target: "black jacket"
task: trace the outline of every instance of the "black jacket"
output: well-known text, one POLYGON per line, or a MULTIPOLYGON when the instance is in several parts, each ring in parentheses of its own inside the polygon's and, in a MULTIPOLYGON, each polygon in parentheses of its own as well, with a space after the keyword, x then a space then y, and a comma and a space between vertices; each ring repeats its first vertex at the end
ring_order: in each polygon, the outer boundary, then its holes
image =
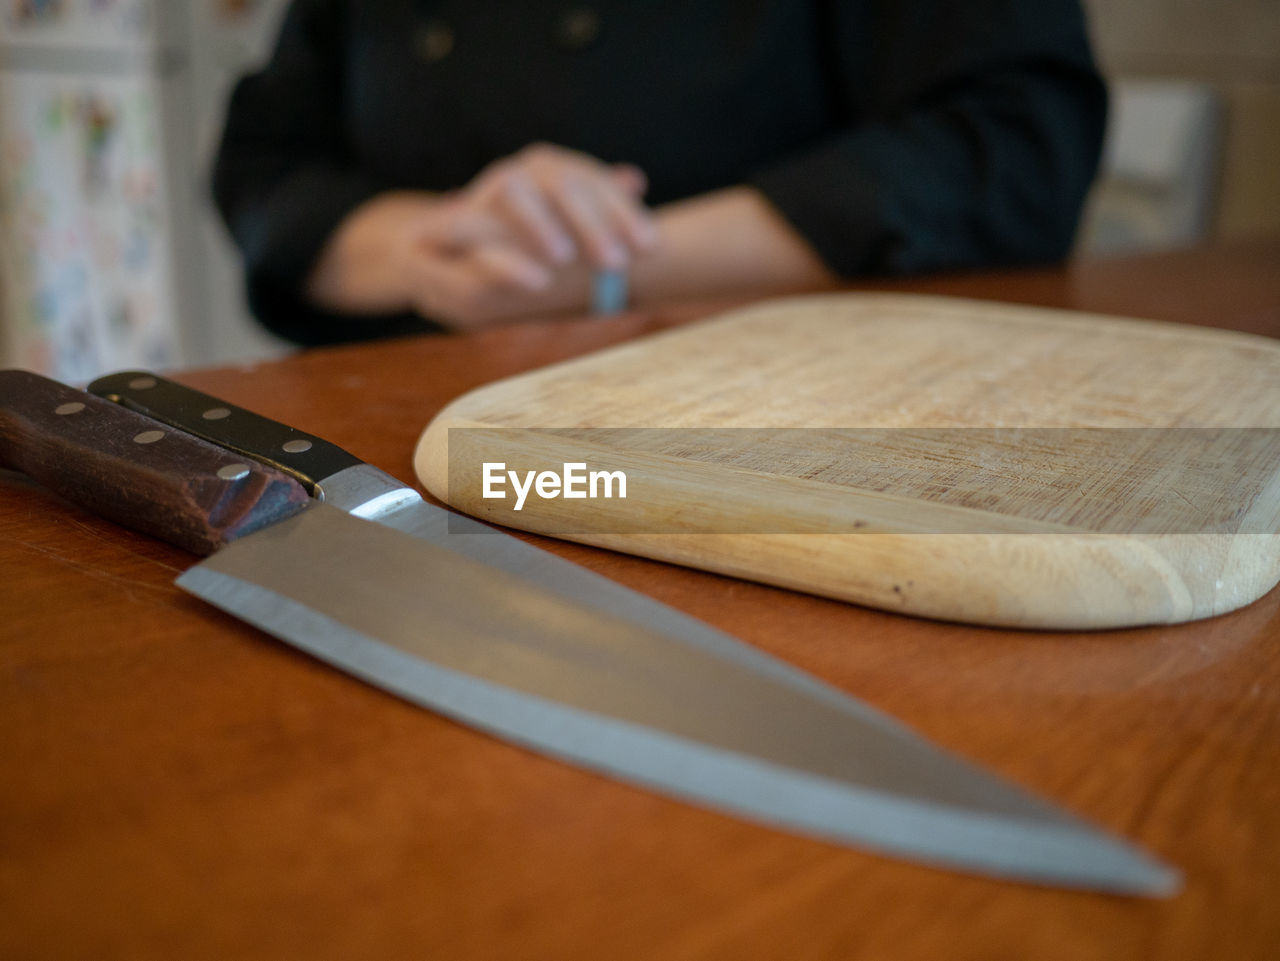
POLYGON ((215 198, 245 258, 251 306, 264 325, 301 343, 321 343, 430 327, 415 318, 353 319, 327 315, 301 303, 299 287, 329 233, 356 204, 387 188, 449 189, 464 185, 487 163, 539 140, 576 148, 606 160, 636 163, 650 177, 649 203, 657 204, 740 182, 759 187, 839 274, 849 277, 1055 260, 1067 252, 1086 191, 1095 171, 1105 119, 1106 91, 1093 63, 1078 0, 594 0, 591 5, 535 0, 295 0, 269 65, 241 81, 233 93, 214 177, 215 198))

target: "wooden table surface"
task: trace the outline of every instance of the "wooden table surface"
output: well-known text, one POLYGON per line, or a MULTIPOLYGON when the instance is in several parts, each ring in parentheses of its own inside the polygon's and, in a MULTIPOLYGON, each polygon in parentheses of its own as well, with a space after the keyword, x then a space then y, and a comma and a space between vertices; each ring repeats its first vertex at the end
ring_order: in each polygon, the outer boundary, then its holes
MULTIPOLYGON (((637 790, 493 740, 354 681, 178 591, 170 582, 192 557, 94 518, 10 473, 0 473, 0 958, 6 959, 735 959, 1267 959, 1280 953, 1280 589, 1235 614, 1181 626, 1086 634, 1012 632, 921 621, 543 538, 535 542, 728 631, 895 715, 932 739, 1139 843, 1186 872, 1186 889, 1171 900, 1134 899, 1002 883, 919 866, 774 831, 637 790)), ((533 323, 466 337, 425 338, 308 352, 251 367, 182 372, 176 378, 330 439, 407 481, 419 430, 449 400, 472 386, 709 313, 711 304, 608 318, 533 323)), ((880 286, 1214 325, 1280 336, 1280 242, 880 286)))

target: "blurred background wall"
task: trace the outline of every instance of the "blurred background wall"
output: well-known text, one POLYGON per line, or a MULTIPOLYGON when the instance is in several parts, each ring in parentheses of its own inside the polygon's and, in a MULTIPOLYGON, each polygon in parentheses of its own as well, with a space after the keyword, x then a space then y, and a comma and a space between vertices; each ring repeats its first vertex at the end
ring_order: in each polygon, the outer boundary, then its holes
POLYGON ((1280 2, 1276 0, 1085 0, 1097 56, 1113 88, 1113 111, 1103 180, 1096 191, 1080 244, 1086 253, 1167 247, 1207 240, 1232 240, 1280 233, 1280 2))
MULTIPOLYGON (((29 367, 77 383, 110 369, 141 366, 161 369, 249 361, 287 349, 254 326, 242 304, 237 259, 208 200, 208 171, 228 90, 235 77, 265 57, 287 0, 0 0, 0 365, 29 367)), ((1079 257, 1280 234, 1280 0, 1084 0, 1100 62, 1113 87, 1113 109, 1102 178, 1092 196, 1079 241, 1079 257)))

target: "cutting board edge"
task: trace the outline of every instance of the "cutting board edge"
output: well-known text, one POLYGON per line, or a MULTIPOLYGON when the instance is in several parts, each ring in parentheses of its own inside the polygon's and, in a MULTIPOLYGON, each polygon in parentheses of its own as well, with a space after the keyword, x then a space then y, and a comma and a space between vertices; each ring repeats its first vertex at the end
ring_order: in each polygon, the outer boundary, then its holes
POLYGON ((1280 583, 1280 535, 1243 535, 1270 539, 1273 562, 1230 578, 1231 593, 1205 595, 1204 585, 1191 585, 1177 555, 1196 554, 1192 572, 1204 574, 1203 549, 1187 550, 1189 540, 1223 535, 1138 535, 1074 534, 1052 535, 1052 542, 1022 534, 594 534, 542 531, 528 523, 521 530, 890 612, 953 623, 1021 630, 1090 631, 1179 624, 1230 613, 1262 598, 1280 583), (809 548, 814 538, 843 539, 839 551, 814 551, 809 548), (998 584, 978 573, 990 566, 992 556, 1009 577, 998 584), (862 566, 862 580, 848 580, 848 568, 862 566), (948 586, 943 596, 935 595, 929 588, 942 581, 948 586), (860 556, 882 562, 853 563, 860 556))
MULTIPOLYGON (((881 609, 939 620, 1021 629, 1092 630, 1179 623, 1223 614, 1254 602, 1280 583, 1280 535, 1037 533, 702 533, 631 533, 566 529, 572 515, 561 501, 544 501, 520 515, 518 529, 881 609), (941 595, 931 589, 937 583, 948 587, 941 595), (982 572, 1003 571, 999 579, 982 572)), ((415 455, 415 467, 430 493, 462 512, 497 526, 508 526, 515 517, 508 508, 479 498, 477 484, 451 494, 448 481, 447 431, 450 426, 477 427, 473 422, 440 419, 424 432, 415 455)), ((604 515, 587 515, 606 525, 604 515)))

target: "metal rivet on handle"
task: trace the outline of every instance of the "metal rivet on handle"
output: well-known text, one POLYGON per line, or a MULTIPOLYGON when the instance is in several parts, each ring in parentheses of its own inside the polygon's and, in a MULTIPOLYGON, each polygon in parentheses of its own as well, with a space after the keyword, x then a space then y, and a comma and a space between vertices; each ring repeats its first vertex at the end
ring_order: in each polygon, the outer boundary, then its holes
POLYGON ((221 479, 229 481, 234 481, 242 479, 250 474, 250 468, 248 465, 239 463, 225 465, 217 470, 217 476, 221 479))
POLYGON ((203 412, 201 416, 206 420, 219 420, 227 418, 231 412, 227 407, 214 407, 203 412))
POLYGON ((128 382, 128 387, 137 390, 143 390, 152 388, 157 385, 156 379, 148 376, 136 378, 128 382))
POLYGON ((55 408, 55 414, 60 415, 68 415, 78 413, 85 409, 85 404, 78 402, 68 402, 62 404, 55 408))
POLYGON ((163 431, 157 430, 145 431, 134 436, 133 440, 135 443, 144 445, 154 443, 162 439, 165 435, 163 431))
POLYGON ((311 449, 313 445, 311 441, 302 439, 297 439, 286 442, 282 446, 282 450, 288 453, 302 453, 311 449))

